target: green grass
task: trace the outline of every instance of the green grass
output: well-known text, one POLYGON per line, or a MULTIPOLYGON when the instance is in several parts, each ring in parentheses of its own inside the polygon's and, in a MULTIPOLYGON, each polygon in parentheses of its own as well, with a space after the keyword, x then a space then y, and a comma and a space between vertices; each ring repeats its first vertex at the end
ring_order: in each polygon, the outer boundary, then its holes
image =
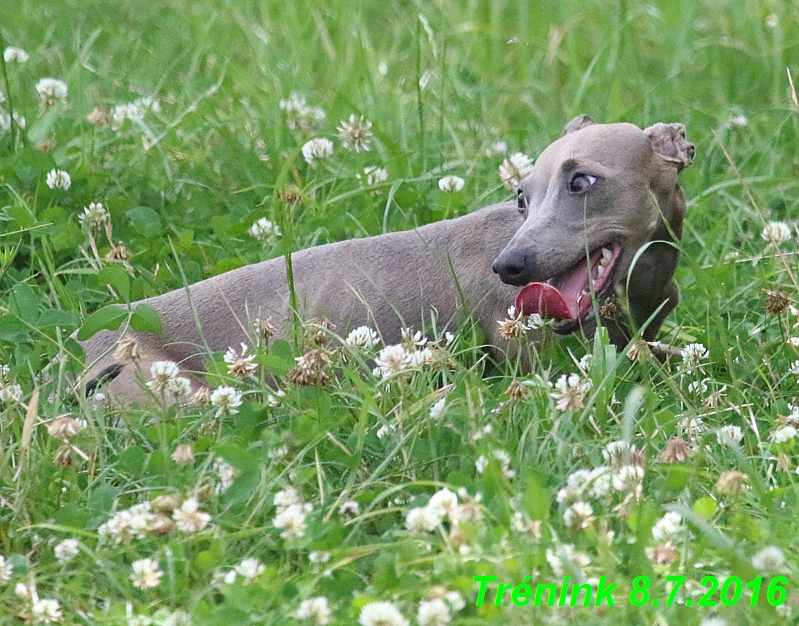
POLYGON ((786 3, 738 1, 436 2, 168 2, 19 0, 0 7, 0 34, 31 56, 25 64, 5 64, 1 90, 28 125, 0 134, 0 359, 10 367, 2 393, 21 387, 21 402, 9 398, 0 408, 0 553, 14 572, 0 591, 0 624, 22 624, 34 603, 14 591, 17 582, 58 603, 69 624, 215 624, 287 624, 305 598, 326 596, 332 624, 356 624, 363 605, 390 600, 415 625, 420 601, 458 590, 467 606, 452 613, 452 624, 698 624, 718 614, 728 624, 792 623, 799 613, 796 441, 772 441, 797 393, 793 314, 767 315, 764 290, 780 290, 799 305, 796 232, 777 257, 759 236, 767 221, 799 218, 799 109, 791 97, 786 67, 799 76, 799 10, 786 3), (155 295, 227 270, 320 243, 402 229, 461 214, 509 197, 496 173, 503 156, 485 156, 494 141, 536 156, 570 119, 584 112, 602 122, 684 122, 698 155, 681 179, 689 204, 678 277, 683 300, 662 331, 662 339, 681 346, 698 341, 711 351, 701 368, 687 373, 678 363, 631 362, 601 343, 570 338, 539 353, 523 399, 508 398, 515 364, 486 365, 468 331, 441 352, 455 367, 401 375, 387 391, 357 350, 344 362, 339 341, 331 342, 333 383, 299 388, 281 377, 301 352, 282 342, 260 350, 259 380, 231 381, 246 394, 237 415, 217 417, 209 406, 114 410, 90 400, 72 403, 68 365, 45 367, 62 352, 77 350, 69 336, 98 308, 155 295), (480 608, 474 576, 497 575, 499 583, 560 582, 565 573, 551 565, 567 544, 591 560, 564 568, 573 581, 602 576, 617 584, 613 609, 514 607, 510 599, 495 607, 495 582, 480 608), (627 501, 621 490, 590 499, 595 519, 582 530, 569 528, 557 496, 574 471, 602 466, 605 445, 623 438, 646 458, 641 496, 627 501), (198 533, 150 533, 117 546, 97 532, 115 513, 164 495, 197 498, 212 522, 198 533), (756 608, 746 591, 735 607, 665 607, 666 576, 683 575, 696 605, 704 576, 749 580, 765 575, 756 608), (406 517, 444 486, 460 491, 461 524, 445 520, 431 533, 407 531, 406 517), (561 411, 543 381, 578 372, 576 361, 588 351, 595 356, 583 376, 594 381, 584 409, 561 411), (290 485, 313 507, 301 537, 286 540, 275 526, 275 495, 290 485), (89 112, 142 98, 158 98, 161 108, 115 131, 87 123, 89 112), (91 238, 77 218, 91 202, 102 202, 110 212, 114 238, 134 254, 127 264, 103 260, 111 245, 102 231, 91 238), (783 551, 789 601, 776 611, 765 596, 774 571, 759 572, 751 557, 769 545, 783 551), (359 154, 341 149, 335 127, 353 112, 373 122, 373 151, 359 154), (315 131, 290 130, 279 104, 295 91, 327 113, 315 131), (702 419, 691 457, 675 464, 659 458, 681 421, 702 419), (655 564, 650 550, 666 541, 653 527, 668 510, 682 514, 671 564, 655 564), (49 75, 69 85, 67 103, 40 108, 34 84, 49 75), (164 572, 157 586, 142 591, 131 584, 131 563, 148 557, 164 572), (64 413, 87 423, 67 452, 47 426, 64 413), (299 150, 314 135, 335 140, 335 154, 312 169, 299 150), (248 557, 260 560, 266 569, 249 584, 216 580, 248 557), (281 224, 284 237, 264 246, 246 232, 260 216, 281 224), (659 607, 631 605, 628 596, 638 576, 649 576, 659 607), (720 494, 715 481, 731 469, 747 474, 749 489, 735 495, 720 494), (370 189, 355 178, 367 165, 387 168, 389 180, 370 189), (48 189, 45 174, 55 167, 68 171, 73 183, 67 191, 48 189), (77 538, 80 554, 64 565, 55 558, 55 544, 77 538), (730 423, 743 429, 740 445, 720 445, 715 431, 730 423), (446 173, 466 179, 464 191, 446 196, 436 183, 446 173), (267 370, 287 394, 277 408, 267 403, 267 370), (180 466, 169 458, 182 443, 192 444, 196 462, 180 466), (442 420, 428 417, 443 384, 450 385, 442 420), (281 200, 290 184, 302 189, 305 201, 291 208, 281 200), (219 459, 236 470, 228 489, 220 488, 219 459), (342 518, 339 507, 357 501, 358 511, 342 518), (493 451, 509 454, 507 477, 493 451), (311 552, 330 552, 325 564, 310 561, 311 552))

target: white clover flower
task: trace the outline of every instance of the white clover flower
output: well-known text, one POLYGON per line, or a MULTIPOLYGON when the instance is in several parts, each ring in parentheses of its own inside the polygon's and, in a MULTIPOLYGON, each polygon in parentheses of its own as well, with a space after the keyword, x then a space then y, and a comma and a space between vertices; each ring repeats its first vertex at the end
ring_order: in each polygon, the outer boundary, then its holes
POLYGON ((169 382, 179 375, 179 369, 176 363, 172 361, 164 360, 166 361, 157 361, 152 364, 150 369, 150 373, 153 380, 149 381, 147 385, 154 393, 161 394, 165 393, 169 382))
POLYGON ((703 395, 707 392, 708 388, 707 383, 712 379, 708 378, 705 378, 700 381, 693 381, 689 383, 688 388, 688 392, 694 394, 699 395, 703 395))
MULTIPOLYGON (((475 442, 492 433, 493 431, 493 426, 490 424, 486 424, 486 425, 474 431, 471 436, 471 441, 475 442)), ((483 470, 478 469, 481 474, 483 470)))
POLYGON ((153 526, 157 516, 151 510, 151 505, 148 501, 129 508, 127 512, 130 516, 126 521, 129 525, 129 531, 136 539, 142 539, 146 537, 147 533, 153 526))
POLYGON ((238 470, 219 456, 214 462, 213 467, 217 474, 219 482, 216 486, 215 491, 218 493, 223 493, 233 484, 238 474, 238 470))
POLYGON ((31 607, 31 613, 34 623, 39 624, 48 624, 63 622, 63 617, 60 606, 57 600, 51 599, 41 599, 35 598, 31 607))
POLYGON ((288 98, 279 102, 280 109, 286 111, 287 125, 290 129, 309 130, 320 122, 325 119, 326 115, 323 109, 307 105, 305 97, 293 91, 288 98))
POLYGON ((424 349, 410 352, 408 354, 410 360, 409 367, 414 368, 421 368, 433 358, 433 352, 428 348, 422 348, 424 349))
POLYGON ((257 355, 255 353, 247 355, 248 347, 245 343, 241 343, 241 349, 240 353, 229 347, 223 358, 224 362, 228 365, 228 373, 238 378, 244 378, 253 374, 257 369, 258 365, 253 362, 257 355))
POLYGON ((447 488, 443 488, 435 493, 430 499, 427 506, 438 514, 442 519, 445 515, 449 515, 458 505, 458 495, 447 488))
POLYGON ((267 454, 270 459, 281 459, 285 457, 289 454, 290 450, 289 446, 285 444, 269 450, 267 454))
POLYGON ((359 182, 365 182, 367 186, 375 186, 387 181, 389 177, 387 170, 376 166, 368 166, 363 169, 363 174, 357 173, 356 177, 359 182))
POLYGON ((625 440, 619 440, 608 443, 602 452, 603 457, 607 463, 616 468, 619 468, 630 463, 630 454, 636 450, 636 446, 631 444, 625 440))
POLYGON ((236 573, 244 578, 243 584, 249 584, 251 583, 266 570, 266 566, 259 560, 254 558, 245 558, 235 568, 236 573))
POLYGON ((772 13, 767 16, 765 22, 766 26, 771 29, 776 28, 779 24, 779 18, 776 14, 772 13))
POLYGON ((581 501, 577 501, 566 509, 563 514, 564 523, 575 530, 579 530, 590 526, 594 519, 593 513, 593 509, 589 503, 581 501))
POLYGON ((504 141, 500 140, 494 142, 487 147, 484 154, 488 157, 499 156, 508 153, 508 144, 504 141))
POLYGON ((771 431, 770 436, 771 439, 774 443, 779 444, 785 443, 797 436, 797 429, 790 425, 785 425, 771 431))
POLYGON ((564 487, 559 490, 556 495, 556 501, 560 504, 570 504, 578 500, 579 496, 579 492, 573 489, 568 487, 564 487))
POLYGON ((742 442, 743 437, 743 431, 738 425, 724 425, 717 431, 717 440, 720 445, 729 445, 730 440, 738 443, 742 442))
POLYGON ((331 553, 326 551, 313 551, 309 553, 308 558, 311 563, 315 563, 319 564, 328 562, 331 557, 331 553))
POLYGON ((746 127, 748 124, 748 120, 745 115, 739 114, 740 115, 735 115, 729 118, 726 124, 727 128, 732 129, 736 129, 746 127))
POLYGON ((411 357, 406 351, 403 345, 388 346, 382 349, 375 360, 375 362, 381 373, 383 378, 399 373, 411 365, 411 357))
POLYGON ((555 391, 551 392, 552 399, 558 400, 556 406, 559 410, 568 411, 574 411, 585 407, 584 403, 585 397, 593 387, 593 381, 589 378, 584 378, 577 374, 565 375, 564 373, 555 384, 555 391))
POLYGON ((143 112, 137 104, 133 103, 117 104, 111 109, 110 116, 111 117, 110 126, 113 131, 117 131, 121 129, 126 119, 137 120, 141 119, 143 112))
POLYGON ((130 577, 133 582, 133 586, 138 588, 145 589, 156 587, 160 584, 160 580, 163 573, 160 569, 158 562, 152 559, 146 558, 132 562, 132 568, 133 572, 130 577))
POLYGON ((58 561, 63 564, 75 558, 79 553, 79 543, 77 539, 71 538, 62 541, 54 547, 54 553, 58 561))
POLYGON ((4 59, 6 63, 23 63, 27 61, 29 57, 28 53, 24 50, 18 47, 12 46, 7 46, 4 51, 4 59))
MULTIPOLYGON (((492 450, 492 456, 500 462, 500 465, 504 475, 508 478, 513 478, 515 475, 515 471, 509 469, 510 460, 510 456, 506 451, 499 449, 492 450)), ((482 474, 490 462, 490 459, 483 455, 481 455, 475 462, 476 469, 478 473, 482 474)))
POLYGON ((0 403, 9 404, 20 402, 23 396, 23 391, 21 386, 17 384, 6 384, 4 385, 0 385, 0 403))
POLYGON ((286 395, 286 392, 283 390, 277 389, 274 394, 269 394, 267 397, 267 404, 271 407, 277 407, 282 405, 282 402, 286 395))
POLYGON ((586 469, 578 469, 570 474, 567 478, 567 486, 569 490, 578 493, 582 492, 591 479, 591 471, 586 469))
POLYGON ((104 207, 102 203, 96 202, 92 202, 88 207, 84 207, 84 212, 78 216, 79 221, 88 228, 91 232, 95 232, 99 231, 110 223, 110 213, 104 207))
POLYGON ((333 153, 334 147, 333 143, 329 139, 323 138, 315 138, 305 143, 302 147, 302 153, 305 160, 309 165, 314 165, 316 161, 330 157, 333 153))
POLYGON ((702 343, 690 343, 681 350, 682 360, 683 358, 682 367, 687 373, 691 373, 696 368, 701 368, 701 362, 705 359, 709 358, 709 352, 702 343))
POLYGON ((600 466, 590 471, 588 485, 588 490, 587 495, 592 498, 602 499, 609 493, 612 486, 612 477, 611 468, 606 466, 600 466))
POLYGON ((691 439, 695 439, 699 437, 707 430, 707 426, 703 422, 701 418, 685 418, 678 423, 677 428, 679 433, 688 437, 691 439))
POLYGON ((550 566, 557 577, 562 577, 566 571, 565 566, 571 565, 579 569, 585 568, 591 563, 591 559, 586 555, 575 551, 573 544, 561 544, 554 550, 549 547, 546 551, 546 558, 550 566))
POLYGON ((492 454, 499 462, 504 475, 508 478, 513 478, 515 475, 515 471, 509 469, 509 465, 511 461, 510 455, 504 450, 498 449, 492 450, 492 454))
POLYGON ((155 113, 160 113, 161 109, 160 101, 152 97, 144 96, 136 99, 132 104, 141 112, 151 111, 155 113))
POLYGON ((779 221, 771 221, 766 224, 761 233, 761 237, 766 243, 776 247, 790 240, 792 236, 790 225, 788 223, 779 221))
POLYGON ((682 519, 678 513, 674 512, 668 512, 656 523, 652 529, 653 538, 658 542, 664 542, 675 537, 680 532, 682 519))
POLYGON ((185 443, 177 446, 170 458, 178 465, 190 465, 194 464, 195 460, 193 449, 191 444, 185 443))
POLYGON ((348 122, 341 121, 340 125, 337 129, 343 145, 346 149, 356 150, 356 152, 365 151, 370 151, 371 147, 370 142, 373 135, 370 129, 373 124, 362 116, 358 119, 355 114, 351 114, 348 122))
POLYGON ((785 557, 781 549, 776 546, 767 546, 758 552, 753 556, 751 561, 752 565, 757 571, 767 573, 774 574, 783 573, 786 569, 786 564, 785 557))
POLYGON ((582 373, 586 375, 589 373, 594 361, 592 353, 587 353, 581 357, 578 363, 578 368, 582 373))
POLYGON ((644 469, 638 465, 628 465, 621 467, 618 473, 613 476, 613 487, 618 491, 630 491, 637 492, 640 488, 643 482, 644 474, 644 469))
POLYGON ((12 566, 5 563, 5 558, 2 556, 0 556, 0 586, 5 585, 9 582, 12 576, 13 570, 12 566))
POLYGON ((345 340, 346 344, 353 347, 359 347, 368 350, 378 345, 380 340, 376 331, 367 326, 360 326, 349 333, 345 340))
POLYGON ((446 397, 443 397, 436 402, 431 408, 429 414, 430 419, 437 421, 441 420, 445 412, 446 408, 446 397))
POLYGON ((50 106, 60 102, 65 102, 68 94, 68 87, 63 81, 53 78, 42 78, 37 82, 35 87, 40 99, 40 101, 43 105, 50 106))
POLYGON ((364 606, 359 613, 359 626, 409 626, 409 621, 404 618, 401 613, 393 603, 385 601, 379 602, 372 602, 364 606))
POLYGON ((533 163, 531 158, 523 153, 519 152, 513 154, 502 162, 499 168, 499 175, 503 183, 507 189, 515 191, 521 181, 531 173, 533 168, 533 163))
POLYGON ((440 190, 446 193, 454 193, 459 192, 464 188, 465 182, 462 178, 453 175, 449 175, 439 179, 438 184, 440 190))
POLYGON ((716 616, 703 619, 699 626, 727 626, 727 621, 723 618, 716 616))
POLYGON ((324 595, 303 600, 300 604, 295 614, 298 619, 311 620, 317 625, 322 626, 329 623, 331 611, 328 605, 328 600, 324 595))
POLYGON ((420 626, 445 626, 451 622, 451 616, 448 604, 443 599, 437 598, 432 600, 420 602, 417 616, 417 620, 420 626))
POLYGON ((279 513, 283 511, 290 506, 297 504, 302 504, 302 499, 299 493, 295 487, 289 485, 276 493, 273 499, 273 503, 279 513))
POLYGON ((443 516, 439 514, 440 510, 429 507, 418 507, 410 510, 406 518, 405 526, 410 531, 416 533, 425 533, 432 532, 442 521, 443 516))
POLYGON ((219 417, 226 414, 233 415, 238 413, 238 408, 242 403, 242 395, 238 390, 232 387, 223 385, 214 390, 211 395, 210 400, 212 406, 217 407, 216 417, 219 417))
POLYGON ((237 575, 235 569, 231 570, 215 570, 212 577, 211 585, 215 587, 220 587, 224 585, 230 585, 235 583, 237 575))
POLYGON ((280 536, 286 540, 292 540, 303 537, 308 526, 305 522, 306 517, 304 505, 299 504, 292 504, 276 515, 273 521, 273 525, 277 528, 282 530, 280 536))
POLYGON ((274 243, 282 234, 280 227, 276 224, 264 217, 262 217, 255 221, 248 230, 248 233, 256 240, 266 243, 274 243))
POLYGON ((48 425, 48 434, 52 437, 59 439, 68 440, 74 437, 88 426, 86 420, 79 420, 66 415, 56 419, 48 425))
POLYGON ((360 512, 360 504, 356 501, 348 501, 339 506, 339 514, 342 519, 350 519, 354 518, 358 516, 360 512))
POLYGON ((403 344, 412 348, 424 346, 428 341, 427 337, 423 336, 422 332, 418 330, 414 332, 411 328, 402 328, 401 330, 402 340, 403 344))
POLYGON ((444 600, 449 604, 453 611, 458 612, 464 609, 466 605, 465 601, 462 595, 457 591, 450 591, 446 593, 444 600))
POLYGON ((111 540, 116 544, 129 543, 134 538, 135 534, 131 526, 133 517, 129 511, 118 511, 112 518, 98 527, 98 535, 103 538, 107 538, 111 540))
POLYGON ((58 169, 54 169, 49 171, 46 177, 46 183, 49 188, 55 190, 55 189, 68 190, 71 185, 71 179, 69 175, 66 171, 58 169))
POLYGON ((167 381, 164 390, 165 394, 177 398, 186 398, 192 393, 191 382, 188 378, 177 376, 167 381))
POLYGON ((396 431, 396 426, 390 424, 385 424, 377 430, 376 435, 380 440, 390 435, 396 431))
POLYGON ((177 529, 187 534, 199 532, 206 528, 211 519, 211 515, 199 510, 199 503, 197 499, 193 497, 185 500, 179 509, 175 509, 172 516, 176 524, 177 529))

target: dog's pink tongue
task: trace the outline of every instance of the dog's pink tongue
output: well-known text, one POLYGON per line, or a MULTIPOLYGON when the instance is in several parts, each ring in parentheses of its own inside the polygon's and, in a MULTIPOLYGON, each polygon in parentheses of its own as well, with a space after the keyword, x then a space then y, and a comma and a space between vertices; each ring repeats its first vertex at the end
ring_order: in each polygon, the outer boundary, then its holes
POLYGON ((576 319, 560 291, 553 286, 547 283, 534 282, 527 285, 518 294, 515 303, 516 309, 525 315, 538 314, 545 318, 552 318, 560 320, 571 320, 576 319))

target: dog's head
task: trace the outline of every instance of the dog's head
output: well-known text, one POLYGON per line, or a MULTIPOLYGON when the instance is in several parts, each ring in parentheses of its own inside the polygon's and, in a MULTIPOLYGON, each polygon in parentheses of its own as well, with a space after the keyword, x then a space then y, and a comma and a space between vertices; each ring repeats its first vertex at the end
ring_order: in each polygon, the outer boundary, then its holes
POLYGON ((680 171, 691 163, 696 149, 686 138, 683 124, 658 124, 643 130, 631 124, 596 124, 583 115, 568 124, 562 137, 543 150, 530 174, 520 183, 517 206, 526 220, 492 265, 503 282, 522 287, 516 305, 527 314, 536 313, 555 319, 554 330, 563 334, 595 324, 594 306, 629 283, 631 291, 626 294, 632 310, 638 304, 648 310, 633 311, 633 318, 645 320, 659 305, 657 299, 672 277, 679 252, 666 244, 651 244, 640 254, 641 247, 653 241, 670 241, 681 238, 684 198, 676 180, 680 171), (632 282, 629 277, 640 272, 638 261, 647 256, 653 277, 641 276, 632 282), (652 293, 632 293, 634 289, 652 293))

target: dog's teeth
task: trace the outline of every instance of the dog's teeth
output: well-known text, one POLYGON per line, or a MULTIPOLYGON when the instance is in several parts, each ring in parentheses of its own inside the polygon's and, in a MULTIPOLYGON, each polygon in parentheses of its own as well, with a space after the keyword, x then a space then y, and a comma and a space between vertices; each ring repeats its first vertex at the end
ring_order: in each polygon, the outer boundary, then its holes
POLYGON ((606 269, 606 266, 602 265, 601 261, 596 270, 597 278, 601 278, 603 276, 606 269))

